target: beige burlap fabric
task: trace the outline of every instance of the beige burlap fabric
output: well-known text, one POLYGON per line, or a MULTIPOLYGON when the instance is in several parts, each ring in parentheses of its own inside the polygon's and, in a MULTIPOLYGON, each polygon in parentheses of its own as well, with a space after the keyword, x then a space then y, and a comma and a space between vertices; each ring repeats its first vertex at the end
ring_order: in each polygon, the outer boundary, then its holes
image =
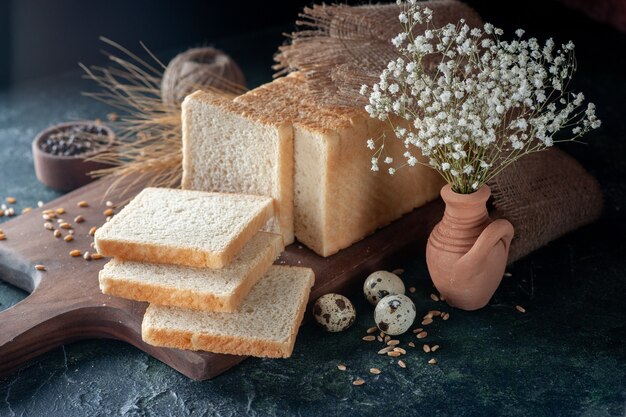
MULTIPOLYGON (((297 23, 303 29, 291 34, 291 43, 280 47, 275 59, 277 63, 274 67, 278 76, 290 71, 298 70, 305 74, 309 82, 309 88, 323 100, 332 104, 352 106, 365 104, 367 99, 358 93, 360 86, 364 84, 371 85, 378 80, 381 72, 387 65, 389 61, 397 58, 397 51, 390 40, 403 30, 397 18, 402 8, 395 3, 386 5, 370 5, 355 7, 344 5, 315 5, 311 8, 305 8, 297 23)), ((467 5, 454 0, 425 1, 423 4, 433 10, 432 27, 439 27, 464 18, 470 27, 480 26, 482 22, 479 15, 467 5)), ((414 28, 416 33, 426 30, 426 24, 414 28)))
POLYGON ((561 236, 577 228, 595 221, 601 215, 603 204, 602 192, 598 183, 575 159, 556 148, 527 155, 511 165, 490 183, 495 210, 494 217, 502 217, 510 221, 515 229, 515 235, 510 248, 509 263, 519 259, 536 249, 561 236))
MULTIPOLYGON (((360 107, 367 102, 358 92, 362 84, 372 85, 389 62, 398 56, 390 40, 402 30, 397 18, 401 7, 394 4, 352 7, 344 5, 317 5, 305 9, 298 24, 304 29, 292 34, 290 44, 281 47, 275 58, 277 75, 296 70, 304 73, 309 81, 308 88, 322 101, 337 105, 360 107)), ((515 228, 515 235, 508 261, 514 261, 570 231, 598 218, 602 209, 602 194, 596 181, 572 158, 556 149, 524 156, 490 183, 493 195, 494 216, 509 219, 515 228)), ((462 3, 452 0, 422 2, 433 11, 433 26, 438 27, 465 19, 470 26, 481 25, 481 20, 475 11, 462 3)), ((425 30, 423 26, 416 28, 416 32, 425 30)))

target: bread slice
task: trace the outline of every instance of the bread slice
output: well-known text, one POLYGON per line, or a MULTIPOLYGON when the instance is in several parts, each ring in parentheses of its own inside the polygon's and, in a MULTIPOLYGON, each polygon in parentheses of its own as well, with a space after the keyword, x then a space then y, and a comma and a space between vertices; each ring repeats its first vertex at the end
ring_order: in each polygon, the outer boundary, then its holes
POLYGON ((123 298, 139 301, 146 301, 157 305, 176 306, 195 310, 210 311, 232 312, 238 307, 254 285, 264 274, 283 250, 282 236, 259 231, 236 256, 232 263, 222 269, 196 268, 184 266, 141 263, 114 259, 107 263, 99 274, 100 287, 103 293, 123 298))
MULTIPOLYGON (((437 198, 444 182, 437 172, 420 164, 398 170, 393 177, 386 172, 370 171, 372 151, 366 147, 366 139, 379 137, 384 131, 393 136, 386 123, 369 117, 364 109, 329 105, 320 102, 309 92, 302 74, 295 72, 252 90, 232 100, 217 99, 209 93, 196 93, 188 98, 184 139, 185 147, 183 183, 190 187, 209 190, 216 189, 270 195, 280 201, 281 226, 292 221, 296 238, 322 256, 329 256, 349 246, 419 206, 437 198), (268 185, 280 177, 281 191, 288 188, 288 171, 252 169, 253 164, 279 165, 279 160, 286 160, 292 142, 293 151, 293 207, 289 209, 290 199, 281 197, 279 192, 261 188, 259 182, 266 181, 268 185), (279 142, 281 150, 278 155, 265 146, 279 142), (216 152, 214 143, 223 144, 225 148, 216 152), (235 163, 224 163, 224 155, 228 155, 235 163), (287 213, 293 210, 293 220, 287 213)), ((387 154, 397 162, 404 160, 405 149, 402 142, 391 137, 385 143, 387 154)), ((416 156, 422 163, 427 161, 416 153, 416 156)))
POLYGON ((98 252, 105 256, 110 256, 132 261, 173 264, 199 267, 222 268, 227 265, 247 242, 267 221, 273 213, 271 198, 237 194, 226 194, 159 188, 147 188, 142 191, 118 214, 96 231, 95 242, 98 252))
POLYGON ((260 118, 255 110, 216 93, 198 91, 185 99, 182 105, 183 137, 183 167, 182 188, 187 189, 209 191, 232 192, 268 196, 274 198, 276 222, 271 224, 267 230, 282 234, 286 245, 291 244, 294 240, 293 221, 293 141, 291 125, 274 117, 270 120, 260 118))
POLYGON ((146 343, 156 346, 193 350, 202 350, 218 353, 264 357, 285 358, 291 355, 300 323, 301 323, 314 279, 314 272, 308 268, 284 266, 272 266, 264 277, 254 286, 237 311, 233 313, 201 312, 178 308, 149 305, 142 323, 142 338, 146 343))

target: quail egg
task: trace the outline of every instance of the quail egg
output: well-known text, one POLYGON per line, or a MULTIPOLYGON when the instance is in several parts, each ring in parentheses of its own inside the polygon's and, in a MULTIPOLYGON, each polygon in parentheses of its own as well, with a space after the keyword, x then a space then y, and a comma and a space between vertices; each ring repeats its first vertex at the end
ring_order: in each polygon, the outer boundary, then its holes
POLYGON ((376 305, 384 297, 391 294, 405 294, 405 287, 403 282, 400 277, 390 272, 382 271, 383 270, 374 272, 368 276, 364 283, 363 290, 365 296, 371 304, 376 305))
POLYGON ((416 309, 414 303, 406 296, 402 294, 389 295, 380 300, 375 309, 374 315, 375 323, 380 330, 390 335, 399 335, 405 333, 412 325, 416 316, 416 309))
POLYGON ((330 293, 322 296, 317 299, 313 307, 314 317, 323 329, 329 332, 340 332, 346 330, 354 323, 356 316, 355 308, 348 298, 338 294, 330 293))

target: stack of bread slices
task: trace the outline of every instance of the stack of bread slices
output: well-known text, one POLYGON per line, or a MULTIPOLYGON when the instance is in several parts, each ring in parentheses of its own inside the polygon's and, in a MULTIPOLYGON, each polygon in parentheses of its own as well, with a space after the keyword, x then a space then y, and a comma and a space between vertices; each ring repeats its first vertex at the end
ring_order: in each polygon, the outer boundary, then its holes
POLYGON ((150 302, 142 323, 142 339, 151 345, 229 354, 269 357, 290 357, 296 337, 314 280, 313 270, 306 268, 272 265, 284 248, 283 237, 279 234, 260 231, 273 217, 273 199, 259 196, 157 188, 145 188, 118 214, 96 231, 95 242, 99 253, 113 258, 99 274, 100 286, 103 293, 128 299, 150 302))

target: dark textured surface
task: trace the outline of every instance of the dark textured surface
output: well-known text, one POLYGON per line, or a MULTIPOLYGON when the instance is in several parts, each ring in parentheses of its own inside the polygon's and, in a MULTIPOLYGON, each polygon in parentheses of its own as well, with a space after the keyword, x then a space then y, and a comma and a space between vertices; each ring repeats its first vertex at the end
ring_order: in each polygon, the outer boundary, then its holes
MULTIPOLYGON (((606 198, 605 214, 599 222, 568 235, 513 265, 488 308, 471 313, 453 310, 428 298, 431 289, 422 254, 405 266, 406 285, 418 287, 414 297, 419 314, 436 307, 451 313, 450 321, 437 320, 427 328, 429 335, 423 342, 442 345, 436 354, 425 354, 412 333, 402 336, 407 369, 400 369, 392 358, 375 355, 380 346, 360 341, 367 327, 372 325, 372 308, 355 295, 358 321, 347 333, 329 335, 308 324, 299 333, 293 358, 286 360, 250 360, 212 381, 193 382, 132 347, 113 341, 82 341, 48 353, 0 383, 0 416, 167 415, 218 416, 253 415, 338 415, 373 416, 386 415, 473 416, 624 416, 626 411, 626 309, 623 304, 626 293, 626 227, 622 212, 625 205, 626 122, 622 114, 626 93, 624 56, 611 57, 585 43, 584 36, 596 36, 597 42, 622 51, 626 46, 623 35, 598 27, 563 11, 574 23, 560 30, 579 44, 580 71, 575 84, 597 103, 604 126, 586 139, 590 143, 566 148, 600 179, 606 198), (367 380, 364 386, 354 387, 349 381, 358 376, 367 380), (370 367, 379 367, 383 373, 377 377, 368 373, 370 367), (335 369, 340 361, 348 366, 346 373, 335 369), (427 365, 430 356, 438 358, 438 365, 427 365), (409 339, 417 343, 416 350, 405 346, 409 339), (526 314, 515 310, 516 303, 526 308, 526 314), (578 28, 585 23, 587 30, 579 33, 578 28)), ((103 117, 107 110, 80 96, 76 73, 0 93, 0 197, 15 195, 19 208, 57 196, 35 181, 29 147, 36 132, 52 123, 81 118, 103 117)), ((253 85, 270 78, 268 52, 260 51, 241 64, 253 85)), ((0 309, 8 308, 26 295, 0 282, 0 309)), ((512 23, 526 25, 523 14, 511 17, 512 23)), ((279 37, 271 33, 257 42, 275 42, 279 37)))

